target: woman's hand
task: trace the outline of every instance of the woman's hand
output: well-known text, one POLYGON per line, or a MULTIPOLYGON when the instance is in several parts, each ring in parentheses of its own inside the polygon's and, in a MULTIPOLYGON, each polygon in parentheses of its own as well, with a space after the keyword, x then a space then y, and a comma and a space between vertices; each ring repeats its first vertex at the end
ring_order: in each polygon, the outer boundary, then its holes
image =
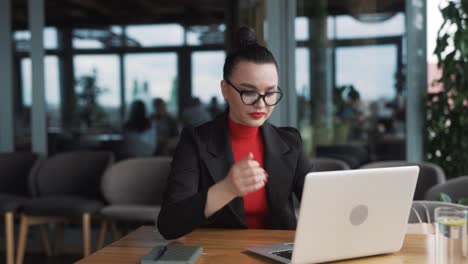
POLYGON ((260 167, 259 163, 253 159, 253 154, 249 153, 248 155, 234 164, 231 168, 229 172, 227 177, 223 180, 226 185, 228 191, 235 197, 239 196, 243 196, 247 194, 258 190, 265 186, 268 177, 266 171, 260 167))
POLYGON ((206 217, 208 218, 228 203, 233 199, 239 196, 243 196, 254 191, 258 190, 264 186, 268 178, 266 171, 260 167, 259 163, 253 159, 253 153, 248 153, 250 154, 234 164, 231 168, 227 176, 221 181, 209 188, 204 212, 206 217))

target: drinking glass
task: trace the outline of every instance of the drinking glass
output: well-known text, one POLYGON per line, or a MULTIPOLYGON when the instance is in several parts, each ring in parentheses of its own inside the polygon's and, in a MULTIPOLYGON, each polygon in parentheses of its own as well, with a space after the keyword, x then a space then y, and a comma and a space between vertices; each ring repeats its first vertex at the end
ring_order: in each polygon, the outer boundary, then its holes
POLYGON ((435 251, 436 261, 437 264, 451 264, 468 263, 468 258, 467 253, 468 249, 467 236, 467 228, 468 210, 452 207, 439 207, 435 209, 434 216, 436 228, 435 236, 435 243, 436 247, 435 251))

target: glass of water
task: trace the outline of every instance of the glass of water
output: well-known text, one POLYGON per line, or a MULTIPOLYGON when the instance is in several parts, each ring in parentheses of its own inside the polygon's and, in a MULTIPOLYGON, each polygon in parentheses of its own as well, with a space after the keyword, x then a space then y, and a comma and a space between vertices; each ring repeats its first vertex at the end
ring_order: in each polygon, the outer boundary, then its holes
POLYGON ((435 251, 436 263, 439 264, 449 264, 468 263, 468 255, 467 228, 468 212, 467 210, 454 207, 437 207, 434 213, 436 229, 435 245, 436 245, 435 251))

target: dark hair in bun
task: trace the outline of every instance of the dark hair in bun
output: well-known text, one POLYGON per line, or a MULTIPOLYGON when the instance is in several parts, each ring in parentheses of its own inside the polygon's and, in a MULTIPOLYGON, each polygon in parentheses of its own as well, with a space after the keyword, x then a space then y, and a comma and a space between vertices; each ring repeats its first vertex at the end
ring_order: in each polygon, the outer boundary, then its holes
POLYGON ((251 46, 257 45, 258 47, 258 42, 256 33, 250 28, 244 26, 238 29, 233 46, 234 50, 237 50, 251 46))
POLYGON ((225 63, 223 69, 223 78, 228 81, 231 76, 232 72, 235 67, 239 62, 244 61, 256 63, 261 64, 271 63, 275 64, 276 68, 278 69, 277 63, 272 53, 265 47, 258 44, 257 38, 256 34, 253 29, 245 26, 239 28, 234 39, 234 42, 232 46, 232 49, 226 58, 225 63))

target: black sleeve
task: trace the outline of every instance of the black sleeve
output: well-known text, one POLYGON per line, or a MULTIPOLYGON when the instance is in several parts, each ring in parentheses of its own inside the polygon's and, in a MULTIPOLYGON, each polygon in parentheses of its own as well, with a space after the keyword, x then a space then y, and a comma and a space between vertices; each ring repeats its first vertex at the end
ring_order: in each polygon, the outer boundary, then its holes
POLYGON ((313 165, 310 158, 303 148, 302 139, 300 134, 298 130, 294 129, 295 132, 297 136, 298 142, 299 152, 298 163, 296 168, 295 179, 293 190, 295 194, 299 201, 301 201, 302 193, 306 174, 314 170, 313 165))
POLYGON ((170 136, 178 136, 179 132, 178 129, 178 125, 176 120, 172 118, 168 119, 170 120, 170 136))
POLYGON ((167 183, 162 206, 157 223, 159 231, 165 239, 174 239, 182 236, 190 232, 201 225, 205 219, 204 213, 206 202, 208 189, 199 190, 200 164, 199 157, 194 139, 194 132, 193 128, 185 128, 182 133, 172 161, 170 175, 167 183))

